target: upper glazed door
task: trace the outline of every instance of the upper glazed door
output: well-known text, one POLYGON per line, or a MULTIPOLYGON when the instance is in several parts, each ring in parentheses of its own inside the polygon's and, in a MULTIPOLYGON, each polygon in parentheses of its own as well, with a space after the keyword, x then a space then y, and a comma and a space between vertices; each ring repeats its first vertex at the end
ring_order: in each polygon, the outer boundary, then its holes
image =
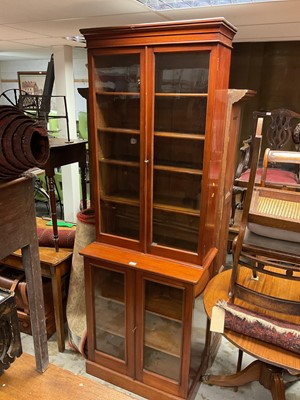
POLYGON ((95 106, 96 158, 96 172, 95 176, 97 193, 96 198, 99 202, 95 205, 98 213, 100 224, 97 228, 102 241, 111 242, 121 244, 123 239, 137 244, 140 240, 143 208, 141 204, 141 172, 140 162, 144 137, 144 126, 143 122, 144 114, 141 106, 143 89, 141 63, 142 56, 140 50, 132 51, 109 51, 98 53, 93 58, 94 68, 95 106))
POLYGON ((92 104, 95 142, 90 144, 96 147, 93 172, 97 217, 97 237, 99 241, 175 259, 197 263, 201 263, 210 246, 205 245, 208 213, 215 214, 213 209, 208 203, 213 201, 213 196, 208 196, 209 179, 209 170, 213 154, 211 129, 215 90, 218 84, 217 79, 209 79, 210 72, 217 69, 218 55, 215 47, 195 45, 173 46, 153 46, 124 49, 95 50, 92 55, 93 72, 91 76, 94 88, 92 104))
POLYGON ((175 253, 189 252, 197 257, 199 250, 200 211, 204 162, 204 150, 206 135, 206 120, 208 100, 208 87, 210 56, 209 48, 186 47, 155 48, 153 54, 154 70, 154 77, 153 122, 150 147, 153 151, 152 158, 152 175, 153 201, 149 201, 151 218, 150 247, 149 251, 155 253, 169 252, 176 259, 175 253))

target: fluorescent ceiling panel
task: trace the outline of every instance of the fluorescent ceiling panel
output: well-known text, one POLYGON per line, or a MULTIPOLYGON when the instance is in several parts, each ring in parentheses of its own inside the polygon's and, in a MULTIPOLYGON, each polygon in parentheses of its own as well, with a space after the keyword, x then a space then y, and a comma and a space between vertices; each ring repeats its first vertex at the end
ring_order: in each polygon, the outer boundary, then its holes
POLYGON ((174 9, 179 9, 194 8, 216 6, 223 6, 237 4, 244 4, 264 2, 279 1, 277 0, 136 0, 139 2, 154 10, 159 11, 174 9))

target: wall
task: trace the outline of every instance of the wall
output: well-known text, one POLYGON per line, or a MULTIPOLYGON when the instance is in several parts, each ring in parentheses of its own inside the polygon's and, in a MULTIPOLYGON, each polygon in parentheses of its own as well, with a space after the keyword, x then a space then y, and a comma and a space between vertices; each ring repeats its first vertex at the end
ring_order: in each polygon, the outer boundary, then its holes
POLYGON ((239 89, 251 89, 257 91, 257 95, 253 98, 245 103, 241 127, 240 138, 240 146, 243 140, 253 133, 253 122, 252 113, 257 110, 266 111, 278 108, 287 108, 300 113, 300 41, 291 41, 293 42, 235 43, 232 55, 230 79, 230 88, 239 89))
MULTIPOLYGON (((18 71, 46 71, 49 60, 51 55, 49 53, 49 59, 42 60, 31 60, 33 59, 25 60, 1 61, 0 64, 0 94, 9 89, 18 89, 18 71)), ((86 100, 79 95, 77 88, 84 87, 88 87, 88 71, 86 66, 87 62, 86 54, 86 50, 82 48, 83 49, 77 49, 73 54, 73 62, 75 97, 75 106, 77 119, 79 111, 86 111, 86 100)), ((2 95, 0 98, 0 104, 8 104, 2 95)), ((54 86, 53 95, 63 95, 60 93, 56 93, 54 86)))

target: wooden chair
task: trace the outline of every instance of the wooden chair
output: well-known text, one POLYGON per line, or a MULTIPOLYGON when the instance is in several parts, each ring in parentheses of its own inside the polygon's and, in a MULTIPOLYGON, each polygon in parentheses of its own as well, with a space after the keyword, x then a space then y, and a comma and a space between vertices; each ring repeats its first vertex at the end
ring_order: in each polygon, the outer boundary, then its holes
MULTIPOLYGON (((278 188, 269 188, 264 180, 263 186, 255 186, 255 179, 261 144, 261 137, 258 128, 257 135, 254 139, 251 170, 239 234, 234 244, 233 268, 216 275, 208 284, 204 294, 204 303, 207 314, 211 319, 213 307, 218 304, 217 309, 223 313, 225 320, 224 336, 240 350, 236 375, 208 375, 203 378, 203 382, 213 385, 237 387, 256 380, 271 391, 273 400, 285 400, 284 372, 297 380, 300 376, 300 267, 300 193, 278 188), (258 359, 241 371, 242 355, 244 351, 258 359)), ((290 152, 275 152, 272 157, 286 162, 290 160, 290 152)), ((297 158, 293 152, 291 158, 300 165, 300 153, 297 158)), ((263 123, 259 118, 258 127, 263 123)))
MULTIPOLYGON (((267 112, 253 112, 254 123, 260 117, 264 118, 265 132, 263 135, 264 139, 263 147, 273 150, 277 150, 300 151, 300 114, 287 109, 282 108, 267 112)), ((234 223, 235 212, 236 208, 243 208, 244 199, 249 180, 250 172, 250 166, 252 155, 252 146, 253 139, 252 135, 244 141, 241 150, 240 160, 237 166, 234 180, 232 202, 232 213, 230 223, 231 227, 234 223), (241 200, 237 202, 237 195, 241 194, 241 200)), ((284 185, 288 187, 300 184, 300 170, 299 165, 290 166, 287 168, 283 165, 279 166, 273 162, 268 171, 267 181, 276 187, 284 185)), ((260 184, 261 178, 262 168, 258 167, 255 180, 256 184, 260 184)))

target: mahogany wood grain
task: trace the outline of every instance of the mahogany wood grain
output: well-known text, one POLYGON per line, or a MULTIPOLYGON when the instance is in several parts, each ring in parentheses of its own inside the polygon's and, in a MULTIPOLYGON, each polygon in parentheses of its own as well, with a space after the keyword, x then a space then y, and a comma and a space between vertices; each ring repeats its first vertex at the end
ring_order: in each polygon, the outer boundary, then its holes
MULTIPOLYGON (((72 249, 60 248, 58 253, 54 247, 43 247, 39 246, 38 251, 40 262, 40 266, 41 276, 51 279, 52 285, 52 291, 54 310, 56 328, 58 348, 60 352, 63 352, 65 348, 65 343, 64 324, 65 314, 62 296, 62 278, 66 276, 70 273, 72 264, 72 249)), ((23 262, 21 248, 4 258, 0 262, 13 268, 20 270, 24 270, 24 266, 23 262)), ((47 221, 40 218, 36 218, 36 227, 45 228, 52 230, 52 227, 47 227, 46 225, 47 221)), ((67 229, 77 230, 75 225, 71 228, 62 228, 67 229)))
MULTIPOLYGON (((81 251, 85 261, 86 296, 89 358, 86 371, 151 399, 183 399, 192 398, 200 376, 205 369, 201 355, 193 355, 192 338, 195 299, 204 289, 212 275, 212 263, 218 269, 216 258, 229 224, 219 215, 224 194, 222 180, 227 167, 228 153, 224 151, 230 58, 235 28, 223 18, 133 25, 121 27, 81 29, 87 41, 89 72, 89 131, 90 165, 93 178, 92 186, 96 220, 96 241, 81 251), (180 327, 174 336, 180 344, 177 352, 171 351, 171 356, 164 347, 157 356, 155 347, 148 353, 165 366, 166 361, 179 365, 174 375, 148 367, 145 360, 147 331, 146 322, 147 306, 156 307, 155 301, 146 301, 146 288, 149 281, 167 291, 175 288, 181 291, 183 302, 180 319, 175 321, 180 327), (126 282, 125 323, 127 345, 125 362, 97 349, 97 319, 100 324, 95 304, 101 296, 101 289, 97 288, 95 276, 103 269, 122 272, 126 282), (187 68, 194 63, 193 54, 199 56, 200 69, 209 70, 208 77, 204 76, 205 88, 194 95, 192 87, 177 95, 175 85, 168 94, 156 82, 162 72, 173 68, 173 60, 177 60, 180 70, 186 70, 181 60, 189 59, 187 68), (127 67, 129 58, 138 65, 139 73, 133 92, 125 85, 123 94, 118 85, 115 92, 106 89, 100 71, 103 60, 104 68, 117 67, 112 60, 123 59, 127 67), (139 155, 116 157, 105 153, 106 141, 101 138, 108 134, 139 137, 139 155), (106 167, 122 166, 126 173, 126 179, 114 171, 109 174, 106 167), (118 96, 130 104, 130 112, 122 117, 123 104, 119 103, 118 96), (162 69, 156 67, 164 56, 168 60, 162 69), (198 363, 191 375, 191 358, 198 363), (163 153, 159 155, 155 148, 162 149, 163 153)), ((152 312, 162 319, 171 319, 168 310, 169 303, 162 294, 161 300, 165 305, 152 312)), ((237 129, 233 129, 231 135, 237 135, 237 129)), ((231 190, 227 181, 226 190, 231 190)), ((228 162, 228 168, 234 167, 228 162)))
POLYGON ((33 176, 27 176, 15 180, 0 184, 0 240, 1 244, 0 251, 0 260, 7 256, 18 249, 21 249, 21 255, 28 287, 28 300, 31 313, 31 320, 33 340, 36 360, 36 369, 40 372, 44 372, 48 365, 47 333, 46 328, 42 284, 36 229, 35 209, 33 183, 33 176))
MULTIPOLYGON (((256 92, 249 90, 228 89, 228 96, 226 122, 223 152, 222 166, 220 180, 220 201, 218 206, 217 217, 221 222, 220 224, 222 228, 217 233, 218 236, 219 250, 218 254, 214 263, 214 274, 218 272, 216 269, 226 265, 226 260, 227 248, 226 244, 230 235, 230 232, 227 228, 229 224, 230 218, 232 199, 232 187, 234 178, 235 158, 234 156, 239 134, 240 121, 244 103, 246 101, 254 96, 256 92)), ((236 235, 239 231, 235 231, 236 235)))
MULTIPOLYGON (((271 344, 230 331, 225 330, 224 335, 227 339, 239 348, 256 358, 279 367, 283 367, 300 372, 300 359, 299 355, 277 347, 271 344)), ((231 274, 231 271, 225 271, 218 275, 210 281, 205 290, 204 295, 204 307, 210 319, 211 317, 212 308, 220 298, 228 302, 229 298, 228 293, 231 274)), ((274 285, 275 278, 269 276, 267 281, 261 283, 265 290, 278 296, 278 290, 286 295, 288 299, 293 300, 297 299, 299 283, 291 281, 283 282, 283 286, 278 289, 278 285, 274 285)), ((299 325, 300 323, 300 317, 288 315, 278 315, 276 316, 299 325)), ((240 277, 240 281, 244 283, 251 282, 251 271, 246 271, 242 270, 240 277)), ((263 312, 263 310, 245 303, 238 300, 235 303, 242 306, 246 306, 252 310, 263 312)), ((275 314, 265 310, 265 314, 271 316, 275 314)))
MULTIPOLYGON (((206 273, 210 265, 211 260, 209 257, 205 264, 200 268, 196 265, 179 262, 134 251, 135 250, 126 249, 97 242, 92 243, 80 251, 80 254, 92 260, 102 260, 111 264, 112 265, 126 266, 131 269, 146 271, 164 277, 171 279, 174 281, 179 280, 197 286, 200 280, 209 278, 206 273)), ((216 251, 211 253, 215 255, 216 251)))

